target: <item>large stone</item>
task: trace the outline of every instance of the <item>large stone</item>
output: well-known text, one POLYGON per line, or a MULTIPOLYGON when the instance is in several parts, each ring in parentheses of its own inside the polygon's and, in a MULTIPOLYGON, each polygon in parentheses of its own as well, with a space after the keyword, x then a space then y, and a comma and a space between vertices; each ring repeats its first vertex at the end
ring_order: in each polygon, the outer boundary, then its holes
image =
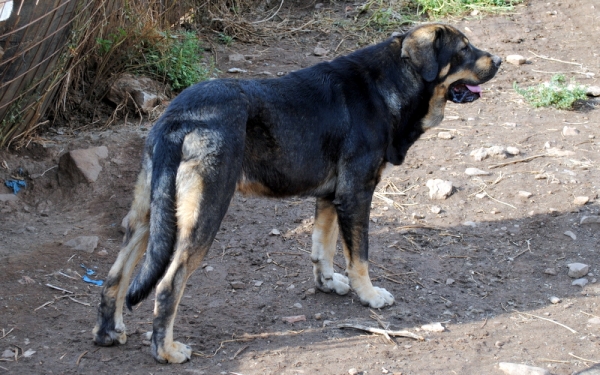
POLYGON ((18 199, 18 197, 14 194, 0 194, 0 202, 17 201, 18 199))
POLYGON ((63 245, 70 247, 74 250, 78 250, 83 251, 89 253, 93 253, 98 244, 99 238, 96 236, 81 236, 68 241, 63 245))
POLYGON ((125 73, 114 81, 110 88, 106 98, 110 101, 117 105, 125 103, 134 111, 140 110, 144 113, 148 113, 155 107, 167 99, 165 86, 147 77, 134 77, 133 75, 125 73))
POLYGON ((73 150, 62 155, 59 160, 58 177, 59 186, 72 186, 83 182, 92 183, 96 181, 102 169, 98 160, 108 157, 108 149, 104 146, 94 148, 73 150))
POLYGON ((499 369, 508 375, 553 375, 545 369, 521 364, 503 362, 499 362, 499 369))
POLYGON ((585 264, 579 263, 571 263, 567 265, 569 269, 568 276, 572 278, 577 279, 582 277, 586 275, 589 271, 589 266, 585 264))
POLYGON ((439 200, 444 200, 452 194, 453 189, 453 185, 451 181, 446 181, 439 179, 432 179, 427 181, 426 185, 429 189, 429 195, 430 199, 439 200))

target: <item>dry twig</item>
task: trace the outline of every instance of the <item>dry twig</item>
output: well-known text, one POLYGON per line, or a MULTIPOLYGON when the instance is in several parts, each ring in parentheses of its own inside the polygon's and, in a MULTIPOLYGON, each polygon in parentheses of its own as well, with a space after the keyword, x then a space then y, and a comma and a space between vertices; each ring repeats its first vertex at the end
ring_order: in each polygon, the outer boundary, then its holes
POLYGON ((563 327, 563 328, 567 329, 573 333, 577 333, 577 331, 561 323, 559 323, 551 319, 546 318, 523 312, 521 312, 517 310, 512 310, 520 314, 528 315, 529 316, 543 320, 556 324, 563 327))
POLYGON ((423 337, 408 331, 402 330, 404 331, 397 331, 385 330, 377 328, 369 327, 357 324, 344 323, 337 326, 339 328, 352 328, 363 331, 371 333, 383 335, 386 334, 389 336, 395 336, 412 338, 421 341, 425 340, 423 337))

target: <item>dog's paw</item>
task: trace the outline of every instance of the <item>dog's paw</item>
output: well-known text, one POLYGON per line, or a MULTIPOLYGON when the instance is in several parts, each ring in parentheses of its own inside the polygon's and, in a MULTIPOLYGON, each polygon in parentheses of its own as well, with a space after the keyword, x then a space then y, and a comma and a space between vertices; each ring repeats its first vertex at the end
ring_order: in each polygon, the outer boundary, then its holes
POLYGON ((317 283, 317 287, 322 291, 328 293, 333 291, 339 295, 345 295, 349 292, 350 288, 349 279, 345 276, 338 273, 333 273, 333 276, 330 278, 325 278, 322 274, 319 279, 317 283))
POLYGON ((373 287, 368 293, 364 293, 364 295, 359 295, 362 304, 366 306, 370 306, 372 308, 379 308, 392 305, 394 303, 394 299, 393 295, 383 288, 377 287, 373 287))
POLYGON ((127 341, 127 337, 125 327, 120 327, 112 329, 103 329, 97 326, 93 329, 94 339, 94 344, 101 346, 110 346, 118 344, 125 344, 127 341))
POLYGON ((183 363, 191 359, 192 351, 191 346, 175 341, 168 345, 155 351, 154 356, 155 360, 160 363, 183 363))

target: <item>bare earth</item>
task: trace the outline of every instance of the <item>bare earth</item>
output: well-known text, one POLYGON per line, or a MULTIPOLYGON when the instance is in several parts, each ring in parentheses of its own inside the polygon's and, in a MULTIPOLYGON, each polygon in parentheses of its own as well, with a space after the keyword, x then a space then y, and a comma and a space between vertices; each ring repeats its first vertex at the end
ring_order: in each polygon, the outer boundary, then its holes
MULTIPOLYGON (((531 62, 520 67, 504 63, 496 78, 484 86, 484 98, 470 105, 449 105, 442 127, 429 132, 411 149, 404 165, 395 168, 380 184, 379 197, 374 197, 370 233, 371 277, 396 296, 396 305, 373 312, 359 304, 352 292, 348 297, 314 292, 309 254, 314 198, 271 200, 236 195, 203 267, 192 276, 180 307, 175 333, 177 339, 192 345, 195 355, 187 364, 163 366, 154 362, 142 334, 151 328, 153 301, 147 300, 126 317, 130 339, 125 346, 102 348, 92 345, 92 334, 100 288, 81 281, 82 265, 95 269, 100 279, 106 275, 117 254, 122 235, 120 224, 130 204, 142 144, 150 124, 131 122, 114 128, 69 136, 46 135, 46 148, 36 145, 17 152, 0 152, 9 169, 0 169, 0 180, 6 180, 19 167, 29 174, 27 189, 19 193, 17 202, 0 203, 0 354, 18 351, 16 356, 0 358, 0 373, 35 374, 106 373, 117 374, 346 374, 353 368, 364 374, 501 374, 499 362, 514 362, 545 368, 554 374, 572 374, 600 361, 600 262, 600 224, 580 224, 582 217, 600 215, 600 112, 593 100, 572 111, 530 108, 512 88, 514 80, 523 87, 549 80, 553 72, 562 72, 586 85, 600 85, 600 4, 595 0, 568 0, 559 2, 529 1, 513 14, 454 22, 478 46, 504 57, 510 54, 523 54, 531 62), (57 158, 68 150, 105 145, 110 149, 98 182, 68 190, 57 187, 57 158), (356 323, 377 328, 373 313, 392 330, 407 330, 424 337, 423 341, 398 336, 390 340, 353 329, 339 329, 338 324, 356 323), (520 155, 475 161, 469 152, 494 145, 519 148, 520 155), (433 201, 428 197, 427 179, 452 180, 456 190, 447 200, 433 201), (99 237, 99 245, 92 254, 70 249, 62 243, 81 235, 99 237), (587 286, 572 286, 567 265, 573 261, 590 265, 587 286), (469 166, 491 172, 488 176, 470 177, 464 173, 469 166), (422 331, 421 325, 442 322, 443 332, 422 331), (304 315, 307 320, 286 324, 283 317, 304 315), (578 128, 578 135, 562 135, 564 126, 578 128), (71 300, 47 283, 73 292, 71 300), (548 148, 572 152, 559 156, 548 155, 548 148), (585 206, 573 203, 579 195, 590 198, 585 206), (439 131, 449 132, 453 139, 438 138, 439 131), (520 197, 519 190, 533 193, 529 198, 520 197), (493 164, 516 162, 489 170, 493 164), (548 298, 554 296, 562 301, 553 305, 548 298), (540 154, 528 162, 517 161, 540 154), (544 273, 551 267, 557 274, 544 273)), ((237 67, 247 70, 246 77, 261 77, 260 72, 288 72, 334 56, 316 57, 311 53, 319 41, 324 48, 334 51, 342 39, 336 34, 313 33, 304 35, 298 44, 286 40, 266 46, 235 44, 231 48, 219 47, 219 70, 237 67), (240 52, 253 62, 228 63, 227 55, 240 52)), ((341 17, 346 4, 325 4, 325 9, 341 17)), ((336 52, 344 53, 356 47, 349 39, 336 52)), ((335 263, 344 265, 341 254, 335 263)), ((0 194, 10 193, 2 185, 0 194)))

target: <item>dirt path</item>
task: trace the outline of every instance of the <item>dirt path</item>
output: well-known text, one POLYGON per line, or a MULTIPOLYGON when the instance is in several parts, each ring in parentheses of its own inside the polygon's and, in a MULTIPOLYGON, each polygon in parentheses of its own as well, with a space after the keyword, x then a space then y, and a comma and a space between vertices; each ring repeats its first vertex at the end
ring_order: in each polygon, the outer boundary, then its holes
MULTIPOLYGON (((600 4, 595 0, 568 0, 557 3, 534 1, 518 8, 514 14, 453 23, 465 32, 474 44, 501 56, 518 53, 532 62, 519 67, 505 63, 496 78, 486 85, 484 98, 470 105, 450 105, 440 129, 429 132, 411 149, 404 165, 395 169, 381 184, 381 198, 374 198, 370 238, 373 279, 396 296, 396 305, 374 312, 393 329, 411 331, 425 337, 424 341, 395 337, 392 343, 379 336, 336 326, 347 322, 378 326, 369 309, 360 305, 354 295, 343 297, 314 292, 309 255, 314 199, 270 200, 236 196, 203 268, 192 276, 181 305, 175 335, 192 346, 196 355, 189 364, 158 366, 150 355, 142 334, 151 328, 152 301, 147 301, 126 316, 130 338, 124 347, 96 348, 91 340, 99 289, 80 280, 83 264, 104 278, 117 253, 121 239, 120 224, 130 202, 146 128, 136 123, 106 131, 53 137, 46 147, 0 155, 12 171, 21 166, 30 176, 28 188, 13 202, 0 203, 0 352, 19 350, 17 358, 0 357, 0 373, 39 374, 102 373, 125 374, 169 373, 222 374, 346 374, 353 368, 365 374, 501 374, 498 362, 513 362, 542 367, 557 375, 577 372, 600 360, 600 285, 595 281, 600 275, 600 224, 580 224, 583 217, 600 215, 600 114, 594 101, 577 111, 533 110, 512 90, 514 80, 524 87, 549 80, 553 72, 563 72, 585 85, 600 85, 600 60, 597 37, 600 31, 600 4), (98 182, 68 191, 55 188, 57 158, 66 150, 105 145, 109 151, 98 182), (436 178, 453 181, 456 190, 446 201, 430 201, 425 181, 436 178), (476 161, 469 155, 475 149, 493 146, 516 147, 520 155, 476 161), (99 237, 99 246, 90 254, 68 248, 62 243, 81 235, 99 237), (567 264, 577 262, 590 265, 586 287, 572 286, 567 264), (469 166, 491 172, 488 176, 470 177, 464 173, 469 166), (420 326, 441 321, 445 332, 424 331, 420 326), (305 314, 306 321, 287 324, 281 318, 305 314), (577 128, 579 133, 568 137, 561 133, 565 126, 577 128), (578 196, 590 197, 584 206, 573 203, 578 196), (73 291, 69 297, 45 284, 73 291), (438 138, 439 131, 449 132, 453 139, 438 138), (553 147, 562 156, 547 155, 553 147), (549 297, 557 297, 562 301, 553 305, 549 297), (525 163, 518 160, 543 154, 525 163), (491 169, 493 164, 516 162, 491 169), (21 355, 28 350, 36 351, 28 357, 21 355)), ((250 77, 291 71, 322 60, 311 54, 318 42, 333 51, 341 40, 334 35, 306 34, 302 44, 285 42, 270 46, 236 45, 220 49, 219 69, 224 72, 233 66, 245 69, 250 77), (226 55, 236 52, 249 56, 252 63, 228 63, 226 55)), ((0 180, 10 177, 7 169, 0 169, 0 180)), ((338 52, 353 48, 351 39, 338 52)), ((341 9, 345 4, 324 5, 341 9)))

